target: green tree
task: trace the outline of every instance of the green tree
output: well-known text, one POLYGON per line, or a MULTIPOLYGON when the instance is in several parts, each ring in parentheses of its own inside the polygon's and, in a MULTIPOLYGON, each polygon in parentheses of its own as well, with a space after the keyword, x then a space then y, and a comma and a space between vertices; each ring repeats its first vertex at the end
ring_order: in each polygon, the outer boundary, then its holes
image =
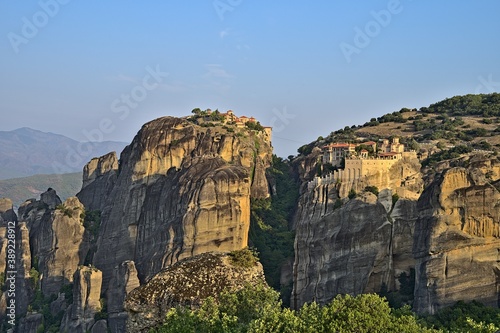
POLYGON ((386 300, 374 294, 363 294, 355 297, 348 295, 335 297, 331 304, 322 308, 322 320, 324 326, 328 327, 329 332, 358 333, 368 332, 373 333, 405 332, 409 333, 418 332, 432 332, 432 330, 423 327, 418 324, 416 317, 410 314, 406 314, 396 315, 389 306, 386 300))
MULTIPOLYGON (((249 285, 237 292, 222 292, 218 302, 212 298, 207 299, 202 305, 200 309, 195 310, 179 307, 171 310, 167 313, 165 324, 155 332, 170 333, 213 332, 217 333, 227 332, 276 333, 325 333, 334 332, 353 333, 376 332, 383 333, 400 332, 415 333, 436 332, 435 330, 421 326, 408 307, 395 311, 391 310, 386 300, 374 294, 366 294, 353 297, 348 295, 335 297, 329 305, 321 306, 316 303, 305 304, 298 312, 283 307, 278 293, 263 285, 253 286, 249 285)), ((476 326, 485 324, 474 322, 476 326)))
POLYGON ((264 269, 265 277, 268 284, 273 288, 282 292, 284 304, 288 304, 289 298, 291 293, 289 285, 280 285, 281 268, 294 254, 294 233, 289 227, 294 215, 299 195, 299 185, 293 174, 289 161, 288 161, 273 155, 272 166, 267 173, 271 183, 276 184, 275 188, 276 192, 269 199, 261 200, 252 200, 251 207, 251 219, 249 235, 249 239, 250 245, 256 248, 259 253, 259 257, 264 269))

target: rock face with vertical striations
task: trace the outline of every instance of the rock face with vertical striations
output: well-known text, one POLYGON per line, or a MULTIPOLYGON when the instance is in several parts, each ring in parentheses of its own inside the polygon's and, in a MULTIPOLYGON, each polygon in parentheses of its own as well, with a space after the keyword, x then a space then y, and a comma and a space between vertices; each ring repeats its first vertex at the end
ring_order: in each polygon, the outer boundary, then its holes
POLYGON ((30 283, 31 255, 29 240, 29 231, 24 221, 17 224, 16 233, 16 313, 22 315, 26 313, 30 299, 34 293, 32 283, 30 283))
POLYGON ((85 206, 97 207, 95 196, 88 193, 98 193, 97 189, 92 187, 100 182, 104 192, 109 192, 108 198, 102 198, 102 222, 98 238, 94 264, 103 271, 104 288, 108 287, 114 268, 126 261, 131 260, 135 262, 140 281, 144 283, 163 268, 183 258, 210 251, 229 251, 244 248, 247 244, 250 214, 250 197, 262 198, 269 196, 265 170, 270 165, 272 148, 261 132, 241 128, 221 126, 205 127, 194 124, 186 119, 163 117, 145 124, 128 147, 121 153, 118 171, 110 156, 94 160, 86 167, 87 175, 82 190, 78 195, 85 206), (116 173, 116 181, 100 181, 107 177, 111 179, 116 173), (94 173, 100 175, 93 180, 89 175, 94 173), (111 191, 107 186, 114 182, 111 191), (91 172, 99 169, 103 172, 91 172))
POLYGON ((74 275, 73 296, 73 304, 68 308, 62 321, 61 328, 62 332, 68 332, 83 333, 88 332, 94 323, 94 315, 101 310, 100 296, 102 280, 102 273, 95 268, 84 266, 80 266, 76 271, 74 275))
POLYGON ((69 198, 62 204, 54 190, 50 189, 41 196, 41 201, 31 200, 22 205, 19 210, 19 220, 25 222, 29 233, 29 241, 32 259, 38 264, 37 268, 41 275, 41 291, 47 296, 58 293, 62 286, 72 282, 74 273, 79 265, 83 263, 87 248, 84 239, 83 215, 84 207, 76 197, 69 198))
POLYGON ((11 221, 17 221, 17 216, 14 211, 13 207, 13 203, 11 199, 5 198, 0 198, 0 224, 1 226, 4 222, 11 221))
POLYGON ((140 284, 134 262, 132 261, 126 261, 116 267, 115 268, 107 293, 107 300, 108 320, 109 326, 112 332, 126 332, 126 323, 128 316, 127 312, 125 310, 125 298, 132 290, 140 286, 140 284))
POLYGON ((13 204, 11 199, 5 198, 1 198, 0 201, 0 272, 5 272, 6 268, 7 250, 8 241, 7 234, 7 228, 10 221, 12 226, 12 222, 17 222, 17 216, 13 209, 13 204))
POLYGON ((84 203, 86 209, 93 211, 98 210, 103 211, 106 200, 110 194, 116 181, 118 169, 118 159, 115 152, 113 152, 98 158, 94 158, 86 164, 83 170, 83 189, 80 193, 76 194, 80 201, 84 203))
POLYGON ((446 167, 425 190, 418 202, 419 217, 416 225, 413 252, 417 261, 414 309, 420 313, 434 313, 443 307, 453 305, 457 300, 470 301, 475 300, 490 306, 499 306, 500 275, 500 161, 496 158, 474 157, 470 159, 463 159, 458 165, 446 167))
MULTIPOLYGON (((10 280, 5 281, 4 285, 8 287, 10 286, 10 281, 15 281, 14 286, 23 282, 18 280, 18 276, 24 276, 24 271, 19 272, 19 274, 14 273, 10 274, 5 274, 9 271, 17 271, 19 263, 22 262, 25 252, 20 252, 21 245, 26 245, 19 238, 19 231, 17 227, 17 216, 13 208, 12 200, 5 198, 0 198, 0 273, 4 274, 4 279, 7 278, 10 280), (16 244, 12 238, 9 239, 9 229, 16 234, 17 243, 16 244), (12 260, 12 252, 18 254, 15 261, 9 260, 9 251, 11 255, 12 260)), ((0 291, 0 320, 4 320, 7 313, 8 291, 0 291)), ((26 306, 28 290, 23 290, 19 292, 19 299, 16 305, 16 313, 22 313, 21 310, 26 306)), ((29 251, 29 243, 28 245, 28 253, 29 251)))
MULTIPOLYGON (((411 188, 402 188, 398 171, 388 175, 389 181, 381 187, 378 195, 368 192, 360 191, 357 196, 350 199, 342 197, 341 192, 345 192, 346 185, 340 183, 312 184, 307 182, 313 169, 307 160, 302 160, 298 169, 304 172, 301 177, 304 181, 301 191, 295 222, 296 235, 295 244, 295 256, 292 298, 292 306, 298 308, 307 302, 316 301, 322 304, 328 303, 338 294, 350 294, 354 295, 371 292, 378 292, 385 288, 396 291, 399 287, 398 276, 404 272, 409 274, 415 263, 412 252, 414 225, 417 218, 416 199, 420 186, 416 185, 411 188), (394 193, 404 194, 399 200, 393 200, 394 193)), ((395 168, 418 169, 413 160, 400 162, 395 168)), ((363 187, 370 185, 370 179, 364 179, 363 187)), ((419 172, 417 183, 421 183, 419 172)))
POLYGON ((292 297, 292 306, 298 308, 307 302, 316 301, 322 304, 328 303, 338 294, 350 294, 354 295, 371 292, 379 292, 384 284, 392 291, 397 287, 397 277, 403 272, 409 272, 414 265, 414 261, 411 255, 411 238, 416 217, 416 201, 401 199, 387 210, 380 199, 372 193, 365 193, 346 202, 343 206, 331 211, 316 212, 317 217, 299 220, 296 227, 294 275, 294 285, 292 297))

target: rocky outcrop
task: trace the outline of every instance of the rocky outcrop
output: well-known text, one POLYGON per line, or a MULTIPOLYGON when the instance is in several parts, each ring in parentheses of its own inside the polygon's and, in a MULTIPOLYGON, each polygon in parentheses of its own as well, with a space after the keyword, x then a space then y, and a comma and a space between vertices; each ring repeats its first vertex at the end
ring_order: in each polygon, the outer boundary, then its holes
MULTIPOLYGON (((296 228, 294 275, 294 285, 292 295, 292 306, 298 308, 306 302, 315 301, 321 304, 327 303, 338 294, 357 294, 380 291, 384 284, 391 290, 397 289, 397 278, 403 271, 407 272, 415 265, 411 253, 411 237, 416 217, 416 202, 404 199, 398 200, 395 205, 384 206, 384 202, 371 193, 364 193, 353 199, 348 200, 340 207, 334 208, 334 204, 330 203, 323 205, 310 206, 309 218, 302 217, 298 222, 296 228)), ((314 195, 324 195, 326 188, 317 188, 314 195)))
POLYGON ((98 158, 94 158, 86 164, 83 170, 83 181, 82 190, 76 195, 84 205, 87 210, 93 211, 98 210, 102 211, 105 206, 106 200, 110 194, 116 182, 118 171, 118 159, 115 152, 113 152, 98 158))
POLYGON ((4 225, 4 222, 11 221, 17 221, 17 216, 14 211, 13 207, 13 203, 11 199, 5 198, 0 198, 0 225, 4 225))
POLYGON ((30 232, 30 238, 31 236, 39 233, 39 229, 42 222, 49 219, 52 212, 58 205, 62 204, 62 202, 55 190, 49 188, 49 189, 40 196, 40 200, 30 199, 25 202, 19 207, 18 212, 18 217, 20 221, 25 221, 30 232))
POLYGON ((26 313, 30 298, 33 293, 33 287, 30 281, 31 258, 29 240, 29 233, 25 223, 18 223, 16 215, 13 210, 11 199, 0 199, 0 240, 0 271, 2 274, 2 282, 5 288, 0 301, 0 318, 5 319, 6 315, 13 312, 19 316, 23 315, 26 313))
POLYGON ((14 211, 13 204, 11 200, 7 198, 1 198, 0 201, 0 272, 6 272, 7 254, 8 237, 7 231, 9 225, 11 227, 16 225, 17 220, 17 216, 14 211))
POLYGON ((462 166, 449 167, 435 177, 433 182, 428 186, 418 201, 419 216, 416 225, 413 252, 417 261, 414 309, 420 313, 434 313, 442 307, 454 304, 458 300, 470 301, 475 300, 491 306, 499 306, 500 274, 500 267, 498 263, 500 250, 500 161, 496 158, 473 157, 459 161, 462 166))
MULTIPOLYGON (((94 265, 103 271, 104 287, 108 286, 115 267, 128 260, 134 260, 139 278, 143 283, 165 267, 183 258, 209 251, 229 251, 244 248, 247 244, 250 210, 250 195, 260 198, 268 196, 268 187, 264 172, 271 159, 271 147, 257 132, 233 127, 201 127, 184 119, 164 117, 145 124, 131 143, 121 154, 118 172, 112 167, 102 169, 101 176, 90 183, 90 177, 79 195, 85 203, 86 190, 108 174, 117 172, 116 181, 102 208, 102 222, 97 243, 97 251, 94 257, 94 265)), ((88 165, 87 170, 98 169, 99 163, 103 164, 104 158, 93 162, 94 167, 88 165)))
POLYGON ((46 295, 57 294, 62 286, 72 282, 74 274, 79 264, 83 263, 88 246, 84 244, 84 234, 83 219, 84 207, 75 196, 68 199, 62 204, 53 190, 49 190, 41 196, 42 200, 38 201, 34 200, 29 201, 22 205, 19 210, 21 221, 25 221, 29 232, 31 255, 34 261, 38 264, 37 268, 41 276, 41 290, 46 295))
POLYGON ((125 310, 125 298, 132 290, 140 286, 140 284, 134 262, 132 261, 126 261, 116 267, 115 268, 107 293, 107 300, 108 320, 109 326, 112 332, 126 332, 126 323, 128 316, 127 312, 125 310))
MULTIPOLYGON (((25 222, 21 222, 17 224, 16 233, 16 268, 15 272, 16 286, 15 298, 16 302, 16 315, 24 315, 27 311, 30 300, 33 296, 35 287, 30 279, 31 277, 30 273, 31 265, 31 254, 29 240, 29 232, 25 222)), ((12 270, 7 268, 7 272, 12 270)))
POLYGON ((102 273, 98 270, 94 268, 84 266, 80 266, 74 274, 73 297, 73 303, 66 312, 61 325, 61 331, 80 333, 88 332, 94 324, 94 315, 101 310, 100 296, 102 280, 102 273))
POLYGON ((48 190, 40 195, 40 201, 47 205, 47 208, 52 210, 62 203, 61 200, 54 189, 50 188, 48 190))
POLYGON ((323 304, 329 302, 338 294, 358 294, 370 292, 379 292, 383 288, 396 291, 399 287, 398 276, 404 272, 409 274, 415 263, 412 253, 414 226, 417 216, 416 201, 423 186, 422 176, 419 172, 419 163, 413 159, 404 159, 398 162, 382 177, 378 174, 347 184, 340 182, 312 185, 308 183, 315 169, 310 158, 304 158, 299 161, 298 169, 306 173, 301 176, 303 183, 294 224, 296 229, 294 275, 293 279, 292 306, 298 308, 306 302, 315 301, 323 304), (377 195, 363 190, 368 186, 376 186, 381 190, 377 195), (347 194, 352 189, 359 194, 348 200, 347 194))
POLYGON ((246 284, 254 284, 265 283, 262 267, 258 261, 253 267, 245 268, 233 263, 229 255, 221 253, 204 253, 178 262, 155 275, 148 283, 134 290, 127 296, 126 309, 129 314, 127 325, 127 332, 143 332, 160 324, 170 308, 180 305, 194 307, 201 305, 202 301, 210 296, 216 297, 224 290, 238 290, 246 284))

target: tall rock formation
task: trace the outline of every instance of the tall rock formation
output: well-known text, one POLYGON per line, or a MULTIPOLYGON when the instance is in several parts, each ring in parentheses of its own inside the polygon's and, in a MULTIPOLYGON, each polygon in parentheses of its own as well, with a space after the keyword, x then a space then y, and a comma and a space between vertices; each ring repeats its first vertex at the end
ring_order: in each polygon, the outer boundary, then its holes
POLYGON ((8 221, 17 221, 17 216, 14 211, 13 207, 13 203, 11 199, 7 198, 0 198, 0 225, 8 221))
POLYGON ((19 210, 19 220, 25 222, 29 233, 29 241, 31 256, 41 276, 40 280, 42 292, 47 296, 58 293, 61 287, 72 282, 74 274, 79 264, 83 263, 88 245, 85 244, 84 237, 83 217, 84 207, 76 197, 69 198, 62 204, 54 190, 50 189, 42 194, 40 201, 31 200, 22 205, 19 210))
POLYGON ((417 261, 414 309, 420 313, 434 313, 442 307, 451 305, 459 300, 470 301, 475 300, 491 306, 500 306, 500 186, 500 162, 498 158, 473 157, 454 161, 454 165, 444 164, 444 169, 425 190, 418 202, 419 217, 416 225, 413 252, 417 261))
POLYGON ((403 160, 392 167, 392 172, 386 175, 389 179, 385 184, 378 183, 380 191, 378 195, 360 190, 370 185, 371 177, 366 177, 353 184, 332 183, 320 184, 309 182, 315 169, 309 159, 299 161, 299 170, 303 170, 302 178, 303 182, 295 223, 296 233, 295 246, 294 283, 292 294, 292 307, 298 308, 306 302, 315 301, 324 304, 330 301, 338 294, 357 294, 371 292, 379 292, 384 286, 393 291, 399 288, 398 277, 402 272, 409 273, 415 262, 412 256, 412 237, 417 216, 416 199, 422 186, 421 176, 414 160, 403 160), (402 178, 410 169, 416 178, 412 186, 405 187, 402 178), (357 197, 339 199, 348 187, 359 191, 357 197), (397 193, 402 197, 392 196, 397 193))
POLYGON ((115 268, 107 293, 107 304, 108 320, 109 326, 112 332, 125 332, 128 315, 125 309, 125 301, 126 297, 131 291, 140 286, 140 284, 134 262, 132 261, 126 261, 115 268))
POLYGON ((20 280, 20 276, 24 276, 25 271, 23 270, 24 266, 18 266, 23 263, 25 251, 20 251, 25 243, 21 241, 19 229, 17 221, 17 216, 13 209, 13 201, 7 198, 0 198, 0 272, 6 281, 1 281, 7 290, 0 292, 0 320, 4 320, 9 312, 20 313, 26 306, 28 300, 26 296, 29 292, 29 290, 20 291, 18 296, 15 300, 16 302, 15 307, 11 310, 7 308, 9 305, 9 290, 11 286, 15 288, 19 284, 26 282, 20 280))
POLYGON ((115 267, 132 259, 136 264, 139 279, 144 283, 163 268, 183 258, 209 251, 228 251, 240 249, 247 245, 250 211, 250 197, 262 198, 269 196, 265 170, 271 162, 272 148, 261 133, 243 128, 222 126, 206 127, 199 126, 185 119, 164 117, 145 124, 131 143, 121 154, 118 171, 113 160, 109 155, 93 161, 86 167, 84 186, 78 196, 87 207, 99 208, 98 201, 93 193, 110 193, 106 198, 101 198, 102 220, 93 264, 103 271, 104 287, 108 286, 115 267))
POLYGON ((50 188, 45 192, 40 195, 40 200, 30 199, 25 202, 19 207, 18 212, 19 220, 27 223, 27 226, 30 231, 30 238, 34 235, 39 233, 39 229, 42 222, 48 220, 56 206, 62 204, 62 202, 55 190, 50 188))
POLYGON ((0 272, 6 272, 7 252, 8 239, 7 228, 10 222, 11 227, 16 225, 17 220, 17 216, 13 209, 13 203, 11 199, 5 198, 1 198, 0 201, 0 272))
POLYGON ((77 194, 80 201, 84 203, 86 209, 93 211, 97 210, 102 211, 105 206, 106 200, 110 194, 116 182, 118 171, 118 159, 115 152, 110 153, 98 158, 94 158, 86 164, 83 170, 83 184, 82 186, 85 190, 77 194))
POLYGON ((40 235, 33 235, 37 239, 36 246, 33 250, 33 254, 38 257, 39 269, 42 275, 41 284, 42 291, 46 295, 56 294, 62 286, 73 281, 73 276, 78 266, 82 261, 84 248, 83 241, 84 228, 81 215, 84 211, 84 207, 75 196, 66 200, 61 206, 53 211, 51 217, 46 224, 41 225, 40 235))
POLYGON ((73 296, 73 303, 66 312, 61 325, 61 331, 80 333, 88 332, 94 323, 94 315, 101 310, 100 296, 102 281, 102 273, 97 269, 92 267, 80 266, 76 271, 74 275, 73 296))
MULTIPOLYGON (((24 221, 17 224, 16 233, 16 296, 15 294, 16 302, 16 312, 18 315, 22 315, 26 313, 30 299, 33 296, 33 292, 35 287, 30 280, 31 276, 30 274, 31 264, 31 254, 29 240, 29 231, 24 221)), ((11 269, 7 269, 8 272, 11 269)))

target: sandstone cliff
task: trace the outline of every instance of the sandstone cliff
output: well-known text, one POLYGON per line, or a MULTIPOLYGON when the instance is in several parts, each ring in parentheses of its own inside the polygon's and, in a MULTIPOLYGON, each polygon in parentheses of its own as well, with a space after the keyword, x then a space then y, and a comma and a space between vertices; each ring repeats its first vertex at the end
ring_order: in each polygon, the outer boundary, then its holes
POLYGON ((131 291, 140 286, 139 280, 137 276, 137 271, 133 261, 127 261, 116 267, 109 285, 106 297, 107 300, 108 323, 112 332, 125 332, 128 315, 125 309, 125 301, 126 297, 131 291))
POLYGON ((313 168, 310 160, 304 159, 299 167, 305 172, 295 221, 296 235, 295 244, 294 285, 292 295, 292 306, 298 308, 306 302, 315 301, 323 304, 328 302, 338 294, 357 294, 371 292, 379 292, 384 286, 391 290, 397 290, 399 286, 397 278, 403 272, 409 273, 415 262, 412 256, 412 250, 414 226, 417 216, 416 199, 422 188, 422 180, 415 160, 403 160, 394 165, 391 172, 386 174, 387 181, 380 183, 380 177, 366 177, 354 183, 330 183, 311 186, 308 182, 311 178, 313 168), (380 186, 378 196, 364 190, 365 186, 380 186), (416 177, 410 186, 405 186, 404 180, 409 173, 416 177), (349 199, 345 197, 350 189, 357 190, 358 194, 355 198, 349 199))
POLYGON ((29 235, 29 252, 36 267, 41 276, 40 285, 42 292, 47 296, 58 293, 61 287, 72 282, 74 274, 79 264, 83 263, 88 246, 84 239, 83 215, 84 207, 76 197, 68 198, 63 204, 54 190, 50 189, 42 194, 40 201, 34 200, 28 201, 19 208, 19 220, 25 222, 29 235))
POLYGON ((88 332, 95 322, 94 319, 94 315, 101 310, 100 296, 102 280, 102 273, 98 270, 94 268, 84 266, 80 266, 74 274, 73 297, 73 303, 71 304, 66 312, 61 325, 61 331, 66 332, 83 333, 88 332))
POLYGON ((84 186, 78 196, 86 207, 102 209, 102 223, 97 243, 97 251, 94 257, 94 265, 103 271, 103 286, 107 289, 114 269, 125 261, 134 260, 140 281, 145 282, 163 268, 183 258, 209 251, 229 251, 244 248, 247 244, 250 210, 250 197, 260 198, 269 196, 265 170, 270 164, 272 150, 270 144, 254 131, 222 126, 202 127, 180 118, 164 117, 145 124, 128 147, 121 153, 118 171, 114 158, 109 155, 90 162, 86 167, 84 186), (110 193, 106 197, 97 199, 96 193, 110 193))
POLYGON ((83 170, 83 184, 82 186, 85 190, 77 194, 79 200, 84 203, 85 209, 93 211, 97 210, 102 211, 105 206, 106 200, 110 194, 116 181, 118 170, 118 159, 114 151, 99 158, 94 158, 86 164, 83 170))
POLYGON ((416 271, 415 301, 414 308, 418 313, 433 313, 443 307, 454 304, 458 300, 470 301, 475 300, 491 306, 499 306, 500 274, 499 258, 500 246, 500 161, 496 158, 478 157, 455 160, 451 167, 449 162, 441 164, 442 172, 435 176, 418 201, 419 216, 416 225, 413 252, 417 260, 416 271))
POLYGON ((13 207, 13 203, 11 199, 7 198, 0 198, 0 225, 3 225, 4 222, 11 221, 17 221, 17 216, 14 211, 13 207))
POLYGON ((1 198, 0 201, 0 272, 5 272, 6 268, 7 252, 7 242, 8 244, 7 235, 7 230, 8 222, 17 222, 17 216, 13 209, 13 204, 11 199, 5 198, 1 198))
POLYGON ((203 300, 211 296, 216 298, 223 290, 238 290, 246 284, 254 285, 265 282, 261 264, 257 262, 253 266, 248 268, 242 267, 232 261, 228 254, 220 253, 204 253, 178 262, 161 271, 146 284, 132 291, 128 296, 126 302, 126 308, 129 313, 129 318, 127 322, 127 332, 145 332, 161 323, 167 312, 172 307, 180 306, 196 307, 200 305, 203 300))
POLYGON ((397 277, 403 272, 407 272, 415 265, 411 253, 411 237, 416 216, 416 202, 405 199, 398 200, 395 205, 383 199, 381 194, 378 199, 373 193, 364 193, 358 197, 348 201, 341 207, 334 210, 327 205, 326 210, 321 211, 322 207, 311 207, 312 214, 309 219, 300 219, 297 224, 295 246, 294 283, 292 298, 292 306, 298 308, 306 302, 316 301, 322 304, 328 303, 338 294, 357 294, 380 291, 384 284, 391 290, 397 289, 397 277))

